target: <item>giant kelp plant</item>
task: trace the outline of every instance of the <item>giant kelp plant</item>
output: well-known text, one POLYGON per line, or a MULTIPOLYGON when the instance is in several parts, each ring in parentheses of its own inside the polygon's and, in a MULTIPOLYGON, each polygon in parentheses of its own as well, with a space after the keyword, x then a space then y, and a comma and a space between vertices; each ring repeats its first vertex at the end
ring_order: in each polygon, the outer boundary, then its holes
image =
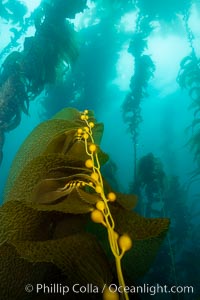
POLYGON ((152 29, 149 18, 143 16, 139 14, 137 19, 136 30, 130 43, 128 51, 133 55, 134 59, 134 74, 131 79, 130 84, 130 91, 127 95, 124 101, 122 106, 123 118, 126 123, 128 123, 128 131, 130 132, 133 142, 134 168, 134 177, 133 181, 137 180, 136 179, 137 149, 139 130, 139 126, 142 121, 141 107, 141 103, 144 98, 148 96, 147 89, 149 80, 153 75, 155 68, 155 66, 150 56, 144 53, 147 47, 147 39, 152 29))
MULTIPOLYGON (((52 279, 61 284, 66 285, 72 288, 75 283, 82 285, 92 284, 95 288, 91 294, 87 294, 88 299, 101 299, 103 287, 106 287, 103 296, 108 300, 111 294, 118 300, 118 295, 109 290, 109 284, 114 283, 124 287, 126 279, 134 285, 135 281, 146 273, 155 256, 168 228, 169 220, 156 218, 151 219, 142 217, 133 211, 136 204, 136 196, 115 193, 103 177, 101 173, 101 166, 108 160, 108 156, 100 149, 100 143, 103 130, 103 125, 95 121, 93 113, 86 110, 81 113, 75 109, 64 109, 50 120, 42 123, 35 129, 20 148, 10 172, 5 193, 5 201, 0 210, 1 227, 0 232, 0 263, 1 267, 0 280, 1 296, 6 300, 28 299, 24 289, 28 281, 36 288, 37 283, 52 283, 52 279)), ((29 299, 46 299, 46 294, 34 292, 29 295, 29 299)), ((128 299, 128 294, 124 291, 121 295, 122 299, 128 299)), ((48 299, 57 299, 55 294, 48 294, 48 299)), ((77 299, 77 294, 70 293, 70 299, 77 299)))
MULTIPOLYGON (((180 65, 180 71, 178 77, 178 81, 181 87, 189 89, 189 95, 191 98, 191 102, 190 109, 194 109, 194 115, 193 113, 194 118, 190 127, 191 131, 191 137, 188 143, 191 147, 191 148, 194 153, 194 160, 197 162, 198 168, 200 164, 200 127, 199 129, 200 120, 199 116, 200 110, 200 66, 199 68, 200 59, 196 56, 195 52, 192 52, 192 53, 183 59, 180 65)), ((197 173, 199 172, 197 169, 197 173)))
POLYGON ((191 98, 191 103, 189 107, 190 110, 193 110, 193 119, 191 125, 187 127, 188 132, 190 129, 190 137, 188 141, 190 148, 194 155, 194 161, 196 162, 197 166, 193 173, 191 179, 191 183, 193 180, 197 180, 200 174, 200 59, 197 54, 194 45, 194 36, 190 28, 189 23, 189 13, 187 13, 184 18, 184 22, 188 40, 188 43, 190 47, 191 53, 182 59, 180 64, 180 68, 177 80, 179 84, 182 89, 188 89, 189 93, 189 97, 191 98))
POLYGON ((137 163, 136 172, 136 179, 132 187, 131 186, 132 190, 136 190, 139 195, 144 199, 140 204, 141 210, 143 215, 148 216, 155 216, 161 212, 160 209, 153 208, 155 205, 155 203, 163 205, 163 198, 165 190, 166 175, 163 169, 163 166, 160 160, 153 155, 153 153, 149 153, 142 157, 141 157, 137 163))
POLYGON ((55 1, 43 2, 33 16, 35 24, 36 31, 34 36, 25 38, 23 51, 14 51, 9 54, 2 63, 0 77, 0 141, 1 139, 0 159, 1 163, 3 156, 2 146, 5 133, 17 127, 21 120, 21 112, 28 113, 29 101, 34 99, 44 88, 46 84, 54 83, 61 72, 65 72, 77 57, 78 51, 73 26, 65 18, 73 18, 77 12, 82 11, 85 7, 86 1, 78 0, 73 3, 61 1, 55 1))
MULTIPOLYGON (((127 95, 122 106, 124 122, 128 124, 128 129, 131 134, 133 142, 134 170, 134 176, 133 183, 136 179, 137 172, 136 168, 138 156, 137 151, 137 147, 139 140, 139 125, 143 120, 142 118, 141 103, 148 95, 147 91, 150 80, 154 74, 156 66, 148 52, 148 40, 154 27, 162 28, 162 24, 167 25, 170 30, 175 26, 182 26, 180 16, 185 20, 187 20, 192 4, 196 2, 190 0, 178 1, 173 1, 161 2, 157 0, 150 1, 146 0, 133 1, 134 7, 138 15, 136 22, 135 30, 129 46, 128 52, 132 54, 134 58, 134 73, 130 82, 130 91, 127 95)), ((118 5, 121 1, 117 1, 118 5)))
MULTIPOLYGON (((190 211, 188 203, 188 195, 187 188, 181 184, 178 176, 167 176, 160 160, 151 153, 141 157, 137 164, 137 181, 131 188, 136 191, 142 201, 138 202, 137 211, 142 212, 142 215, 154 218, 158 216, 169 217, 171 222, 170 230, 168 232, 167 237, 153 267, 144 278, 141 282, 147 282, 152 285, 158 282, 163 285, 166 284, 169 286, 175 285, 176 286, 191 283, 191 285, 195 286, 194 295, 194 299, 199 294, 198 283, 198 277, 196 267, 194 267, 195 273, 192 274, 187 272, 187 274, 181 271, 188 269, 188 264, 191 263, 190 258, 186 256, 187 252, 191 253, 195 250, 191 246, 195 235, 194 224, 191 223, 194 222, 195 214, 190 211), (161 277, 161 274, 168 274, 167 277, 161 277), (191 236, 191 231, 193 232, 191 236)), ((174 295, 174 299, 180 299, 180 295, 174 295)), ((191 299, 184 295, 184 299, 191 299)))

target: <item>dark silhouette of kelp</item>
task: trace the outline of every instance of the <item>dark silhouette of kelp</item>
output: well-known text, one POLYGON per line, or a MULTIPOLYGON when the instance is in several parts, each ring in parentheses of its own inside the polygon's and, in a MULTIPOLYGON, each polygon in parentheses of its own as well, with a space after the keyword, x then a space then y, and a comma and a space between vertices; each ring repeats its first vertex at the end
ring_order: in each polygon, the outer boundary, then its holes
MULTIPOLYGON (((78 54, 78 48, 74 28, 66 18, 74 17, 76 13, 84 9, 86 2, 85 0, 77 0, 72 3, 61 0, 42 4, 38 9, 33 16, 36 31, 34 36, 24 38, 23 51, 14 51, 7 55, 1 66, 0 81, 0 164, 3 158, 3 149, 2 151, 4 136, 5 132, 11 131, 19 125, 21 121, 21 113, 28 114, 29 106, 29 102, 35 99, 43 90, 46 84, 54 83, 58 77, 66 72, 77 58, 78 54)), ((27 25, 24 30, 27 29, 27 25)))

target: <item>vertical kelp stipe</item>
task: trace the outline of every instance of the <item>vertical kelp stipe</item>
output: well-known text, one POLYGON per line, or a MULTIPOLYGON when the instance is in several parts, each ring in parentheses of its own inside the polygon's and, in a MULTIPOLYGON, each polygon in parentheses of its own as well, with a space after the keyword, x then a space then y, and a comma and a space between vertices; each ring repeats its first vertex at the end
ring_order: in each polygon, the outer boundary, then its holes
MULTIPOLYGON (((115 223, 110 211, 108 204, 110 200, 112 202, 116 200, 116 194, 112 192, 108 193, 107 197, 105 196, 104 189, 103 181, 101 173, 97 150, 93 136, 92 129, 95 125, 92 121, 91 123, 88 113, 88 110, 86 110, 81 114, 80 118, 86 122, 86 126, 77 130, 77 135, 80 140, 84 139, 85 146, 85 150, 89 158, 86 160, 85 165, 88 168, 92 170, 91 178, 94 180, 89 183, 91 188, 97 193, 99 194, 102 200, 100 200, 96 203, 96 207, 91 213, 91 218, 94 222, 103 224, 107 229, 109 242, 111 250, 115 258, 117 273, 119 284, 124 291, 125 285, 121 265, 121 260, 125 252, 129 250, 132 246, 131 238, 127 235, 119 235, 115 230, 115 223)), ((126 300, 129 299, 127 293, 123 292, 123 295, 126 300)))

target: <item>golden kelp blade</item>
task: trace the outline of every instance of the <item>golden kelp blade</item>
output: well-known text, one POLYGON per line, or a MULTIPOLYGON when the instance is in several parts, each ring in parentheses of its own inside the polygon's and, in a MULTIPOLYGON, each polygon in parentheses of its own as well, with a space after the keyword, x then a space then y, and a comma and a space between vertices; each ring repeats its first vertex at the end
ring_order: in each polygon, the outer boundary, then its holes
POLYGON ((43 154, 56 153, 61 153, 66 154, 69 148, 73 145, 74 141, 74 137, 77 131, 77 129, 73 129, 57 134, 59 135, 55 135, 53 139, 50 141, 46 147, 45 152, 44 150, 43 154))
MULTIPOLYGON (((60 213, 58 218, 56 218, 56 224, 54 227, 52 238, 53 239, 59 239, 72 235, 79 233, 80 234, 85 232, 86 225, 88 221, 88 216, 84 214, 64 214, 60 215, 60 213)), ((56 215, 58 214, 56 213, 55 213, 56 215)))
POLYGON ((77 194, 77 198, 89 204, 95 205, 99 200, 101 200, 100 196, 96 193, 91 193, 91 191, 85 192, 83 185, 88 184, 94 181, 91 177, 85 174, 78 173, 67 177, 58 178, 54 179, 45 179, 39 182, 34 188, 31 200, 32 204, 52 204, 52 205, 65 200, 70 193, 75 192, 76 189, 77 194))
POLYGON ((32 242, 27 241, 21 242, 15 241, 13 244, 21 258, 24 258, 30 262, 36 263, 41 262, 50 262, 57 266, 61 270, 62 270, 66 277, 66 281, 69 285, 71 284, 78 283, 84 285, 91 283, 100 287, 101 289, 105 284, 111 284, 112 276, 110 269, 110 265, 108 262, 104 252, 94 236, 88 233, 82 233, 80 234, 76 234, 62 239, 52 240, 41 242, 32 242))
POLYGON ((13 245, 10 245, 6 243, 0 246, 0 283, 1 299, 4 300, 17 300, 15 299, 26 300, 30 298, 27 298, 27 293, 25 290, 26 284, 30 283, 35 286, 40 282, 42 283, 45 275, 48 271, 49 277, 52 271, 52 263, 32 263, 20 257, 13 245))
POLYGON ((133 246, 125 255, 122 260, 122 265, 132 280, 136 279, 144 275, 149 269, 154 260, 161 245, 167 233, 169 226, 169 219, 165 218, 147 218, 143 217, 136 213, 132 211, 113 206, 111 209, 113 217, 115 220, 116 230, 119 234, 123 234, 125 232, 129 235, 133 242, 133 246), (130 261, 133 267, 130 268, 130 261))
MULTIPOLYGON (((45 121, 36 127, 26 139, 19 149, 13 162, 11 167, 5 188, 4 197, 6 198, 16 179, 25 165, 30 161, 39 155, 41 155, 46 149, 48 144, 49 144, 61 134, 61 135, 68 131, 77 129, 80 127, 84 126, 84 122, 80 120, 80 113, 78 110, 69 108, 63 110, 59 113, 54 116, 52 120, 45 121)), ((96 139, 97 143, 100 143, 102 137, 103 131, 103 124, 96 124, 94 131, 94 135, 96 139)), ((62 146, 60 150, 59 147, 63 144, 58 140, 54 142, 54 148, 53 150, 61 152, 63 151, 62 146)), ((52 150, 50 147, 50 153, 52 150)))
POLYGON ((115 194, 117 195, 117 202, 124 208, 129 210, 133 210, 136 206, 138 201, 138 197, 136 195, 130 194, 124 194, 119 193, 115 194))
POLYGON ((0 221, 1 225, 0 230, 0 245, 6 242, 8 243, 14 240, 22 241, 27 240, 32 241, 30 240, 36 241, 47 240, 66 236, 84 231, 84 227, 87 221, 87 216, 78 214, 76 215, 68 214, 64 214, 58 213, 54 211, 42 211, 25 206, 24 204, 18 201, 10 201, 0 206, 0 221))
POLYGON ((69 195, 73 188, 64 189, 63 187, 64 187, 67 181, 67 177, 63 177, 65 178, 53 179, 45 179, 39 182, 36 186, 33 192, 32 201, 30 201, 34 203, 45 204, 51 204, 55 203, 58 199, 62 198, 65 196, 69 195))
MULTIPOLYGON (((70 191, 70 193, 65 196, 61 198, 59 198, 59 201, 51 202, 46 201, 46 204, 42 203, 43 199, 39 199, 40 203, 30 202, 32 203, 27 204, 29 208, 30 207, 36 210, 41 211, 46 211, 46 212, 50 211, 54 211, 71 214, 85 214, 91 212, 94 208, 92 204, 84 202, 79 195, 79 194, 76 188, 74 188, 74 189, 70 191)), ((51 194, 50 192, 50 197, 48 194, 47 197, 51 198, 51 194)))
MULTIPOLYGON (((88 155, 85 151, 85 144, 83 140, 80 140, 76 139, 76 137, 77 129, 73 130, 66 131, 54 136, 50 142, 46 145, 46 148, 43 154, 58 153, 67 154, 71 156, 74 160, 77 160, 77 156, 80 160, 85 161, 88 159, 88 155)), ((103 152, 100 148, 101 147, 97 146, 99 158, 101 165, 105 164, 108 160, 109 159, 108 155, 103 152)), ((97 124, 96 129, 101 128, 99 127, 102 127, 97 124)), ((99 135, 99 130, 98 133, 99 135)))
POLYGON ((35 187, 41 180, 49 178, 55 178, 66 177, 76 173, 80 173, 80 168, 84 169, 84 162, 78 160, 74 161, 71 157, 67 155, 59 154, 55 153, 55 154, 44 155, 38 156, 30 161, 23 169, 20 174, 15 181, 13 187, 7 195, 3 201, 9 201, 18 200, 24 202, 31 201, 33 191, 35 187), (68 166, 73 168, 67 168, 68 166))
MULTIPOLYGON (((75 142, 72 146, 68 151, 68 155, 70 155, 74 160, 78 157, 83 161, 85 162, 88 158, 87 152, 86 154, 85 152, 85 147, 84 142, 80 141, 81 142, 75 142)), ((103 165, 107 162, 109 158, 107 154, 102 151, 98 145, 97 148, 97 152, 99 156, 99 160, 101 165, 103 165)))
POLYGON ((81 189, 77 189, 78 193, 79 196, 81 200, 87 203, 95 205, 97 205, 95 204, 102 199, 100 197, 99 194, 95 193, 87 193, 83 190, 81 189))
POLYGON ((40 211, 35 210, 29 207, 27 207, 22 203, 18 201, 10 201, 0 206, 0 244, 14 240, 44 240, 49 239, 51 232, 50 224, 51 222, 51 214, 40 211))
POLYGON ((48 143, 52 140, 52 138, 60 132, 71 129, 75 127, 74 123, 63 120, 50 120, 40 124, 32 132, 26 139, 19 149, 12 164, 6 184, 4 195, 6 198, 8 193, 14 184, 15 180, 27 163, 36 157, 44 152, 48 143))

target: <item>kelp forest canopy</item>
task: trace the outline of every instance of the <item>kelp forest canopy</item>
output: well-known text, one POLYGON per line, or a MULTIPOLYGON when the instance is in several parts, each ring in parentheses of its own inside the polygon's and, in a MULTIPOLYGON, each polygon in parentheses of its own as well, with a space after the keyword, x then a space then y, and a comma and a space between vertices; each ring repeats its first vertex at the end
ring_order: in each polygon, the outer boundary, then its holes
POLYGON ((139 125, 142 119, 140 111, 141 102, 147 95, 146 89, 156 67, 151 58, 146 52, 148 48, 148 38, 155 27, 154 22, 167 23, 172 27, 176 23, 185 23, 187 37, 191 40, 188 21, 192 6, 197 1, 168 1, 163 3, 155 0, 150 2, 146 0, 133 1, 107 0, 98 0, 90 1, 82 0, 68 1, 60 0, 44 1, 32 12, 27 15, 27 7, 23 1, 1 1, 0 8, 0 14, 2 22, 10 26, 11 37, 9 43, 1 51, 0 98, 0 135, 1 161, 3 157, 3 146, 5 138, 5 134, 19 125, 22 113, 28 114, 30 101, 35 99, 48 85, 63 79, 81 53, 80 45, 72 23, 76 15, 86 11, 86 18, 90 18, 88 25, 83 31, 84 42, 90 44, 93 30, 93 26, 98 18, 97 30, 103 30, 96 33, 98 47, 98 36, 104 36, 107 29, 107 39, 112 35, 111 41, 105 40, 105 46, 113 51, 106 51, 107 57, 103 57, 104 67, 104 72, 101 76, 102 71, 98 65, 96 71, 100 71, 100 82, 95 84, 96 92, 86 90, 83 96, 83 91, 88 70, 80 69, 82 76, 78 75, 78 69, 75 73, 75 78, 67 80, 73 82, 68 90, 73 96, 75 92, 71 89, 78 91, 79 96, 84 103, 95 101, 92 94, 101 92, 105 87, 114 64, 116 63, 116 54, 120 45, 127 37, 119 34, 117 26, 121 18, 131 12, 136 12, 136 24, 130 41, 130 45, 128 50, 135 60, 135 70, 131 79, 130 90, 122 106, 124 120, 128 125, 134 144, 137 144, 139 125), (34 27, 35 33, 31 36, 26 34, 30 27, 34 27))
MULTIPOLYGON (((133 167, 134 172, 131 182, 132 186, 137 180, 137 165, 140 155, 138 151, 138 144, 140 140, 140 126, 144 123, 142 107, 149 97, 152 87, 152 80, 156 80, 156 62, 150 51, 151 38, 159 29, 163 35, 167 32, 175 31, 186 39, 188 44, 188 54, 180 63, 180 70, 177 74, 177 81, 181 89, 187 89, 191 98, 190 108, 194 110, 194 119, 191 123, 192 133, 188 141, 192 149, 197 166, 194 176, 199 175, 199 147, 199 64, 197 38, 192 30, 191 21, 191 16, 194 11, 198 12, 199 4, 197 0, 169 1, 162 3, 156 0, 150 2, 146 0, 131 1, 113 0, 67 0, 51 1, 43 0, 34 10, 30 11, 26 2, 14 0, 1 1, 0 8, 0 16, 3 25, 9 26, 10 41, 2 44, 1 55, 0 96, 0 163, 3 159, 3 149, 6 134, 20 125, 22 114, 30 114, 30 103, 42 94, 41 101, 42 108, 41 119, 47 119, 65 106, 75 106, 80 109, 90 107, 97 110, 105 104, 113 101, 106 93, 109 84, 113 82, 116 76, 119 53, 124 47, 132 62, 132 68, 130 75, 130 83, 123 100, 119 104, 118 108, 126 125, 132 141, 133 167), (127 25, 127 16, 129 16, 129 29, 124 29, 127 25)), ((126 75, 126 69, 124 69, 121 79, 126 75)))
MULTIPOLYGON (((51 94, 53 85, 58 85, 68 99, 79 100, 79 106, 91 105, 103 97, 107 84, 112 78, 117 59, 117 54, 124 42, 129 39, 128 51, 134 60, 134 66, 130 83, 130 90, 125 98, 121 108, 124 121, 128 126, 133 142, 134 164, 134 181, 136 174, 137 150, 139 130, 142 120, 141 107, 142 103, 148 96, 148 85, 155 72, 156 66, 148 50, 149 36, 159 27, 169 26, 169 30, 182 27, 191 49, 192 57, 188 52, 188 59, 181 65, 178 80, 181 87, 186 87, 183 83, 185 66, 189 64, 189 59, 193 60, 192 65, 198 69, 198 61, 193 44, 194 37, 190 28, 189 20, 191 11, 195 4, 198 8, 198 1, 193 0, 175 1, 169 1, 162 3, 156 0, 151 1, 145 0, 134 1, 110 0, 77 0, 73 1, 55 0, 49 1, 43 0, 35 10, 29 13, 24 1, 1 1, 0 14, 2 22, 9 25, 11 35, 10 40, 1 51, 0 98, 0 147, 1 151, 0 162, 3 158, 3 146, 5 139, 5 133, 14 129, 20 124, 21 114, 29 114, 29 103, 44 91, 51 94), (119 27, 120 20, 130 13, 135 13, 135 23, 130 34, 120 32, 119 27), (86 63, 93 63, 90 53, 102 49, 103 51, 101 55, 102 61, 94 56, 94 73, 98 74, 98 81, 89 79, 93 74, 88 74, 86 63), (82 15, 82 27, 78 29, 74 27, 74 21, 78 15, 82 15), (28 35, 29 28, 34 28, 34 34, 28 35), (84 56, 84 62, 80 60, 84 56), (77 66, 76 60, 80 62, 77 66)), ((52 106, 55 111, 63 108, 55 103, 50 105, 47 97, 43 103, 45 107, 47 118, 56 112, 51 110, 52 106)), ((199 147, 195 142, 199 134, 198 127, 191 142, 195 144, 193 148, 197 156, 199 147)), ((194 98, 195 91, 189 93, 194 98)), ((198 110, 194 110, 197 120, 197 115, 198 110)), ((199 122, 195 122, 194 127, 199 122)))
MULTIPOLYGON (((52 1, 52 3, 47 3, 44 1, 31 16, 28 23, 21 24, 21 29, 11 28, 14 33, 14 37, 4 51, 2 51, 4 55, 8 53, 2 63, 0 81, 1 88, 0 93, 1 100, 0 105, 0 115, 1 149, 3 145, 5 131, 9 131, 17 127, 20 122, 22 112, 28 114, 29 102, 42 92, 44 88, 45 84, 55 82, 59 66, 64 69, 75 60, 78 54, 78 50, 75 42, 74 31, 70 23, 66 21, 67 17, 74 17, 76 13, 82 11, 85 6, 85 1, 76 1, 76 5, 71 5, 65 1, 52 1), (21 34, 25 33, 29 25, 34 25, 35 29, 35 36, 30 36, 25 38, 22 51, 12 51, 13 46, 15 46, 21 34)), ((21 22, 14 13, 14 20, 12 20, 12 13, 9 15, 9 3, 2 4, 1 16, 6 19, 10 19, 14 22, 21 22)), ((19 9, 22 9, 22 4, 15 2, 19 4, 19 9)), ((14 11, 17 8, 13 7, 14 11)))

